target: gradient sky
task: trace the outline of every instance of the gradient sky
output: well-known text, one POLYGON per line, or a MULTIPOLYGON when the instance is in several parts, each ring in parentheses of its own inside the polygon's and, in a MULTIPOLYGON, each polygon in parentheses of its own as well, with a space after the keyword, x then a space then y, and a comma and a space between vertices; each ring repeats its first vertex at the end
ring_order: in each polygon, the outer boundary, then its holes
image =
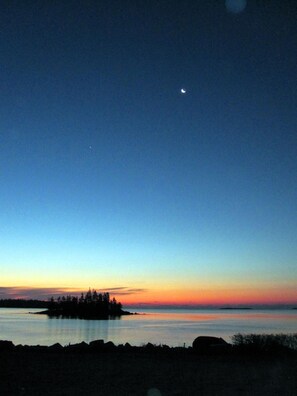
POLYGON ((297 302, 297 1, 211 1, 163 0, 1 1, 0 25, 0 298, 9 296, 46 298, 52 294, 89 289, 109 290, 123 303, 175 303, 180 304, 297 302))

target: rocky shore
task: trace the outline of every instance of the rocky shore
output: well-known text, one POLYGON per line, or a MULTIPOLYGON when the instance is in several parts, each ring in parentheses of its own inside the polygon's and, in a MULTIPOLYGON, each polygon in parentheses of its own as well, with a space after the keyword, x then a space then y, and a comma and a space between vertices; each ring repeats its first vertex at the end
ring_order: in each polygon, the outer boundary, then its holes
POLYGON ((108 395, 147 395, 151 396, 178 395, 280 395, 296 395, 297 383, 296 375, 297 365, 297 357, 294 351, 277 350, 263 353, 230 345, 220 338, 208 337, 198 337, 189 348, 176 347, 172 348, 165 345, 156 346, 149 343, 140 347, 132 346, 128 343, 116 346, 111 342, 101 340, 64 346, 57 344, 49 346, 38 346, 15 345, 9 341, 0 341, 0 395, 47 395, 68 396, 89 394, 87 396, 108 395))

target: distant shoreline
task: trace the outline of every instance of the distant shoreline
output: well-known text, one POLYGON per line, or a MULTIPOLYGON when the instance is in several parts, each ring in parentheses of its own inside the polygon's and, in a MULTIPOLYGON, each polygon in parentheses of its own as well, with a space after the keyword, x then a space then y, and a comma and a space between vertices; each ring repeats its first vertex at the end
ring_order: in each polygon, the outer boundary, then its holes
POLYGON ((222 307, 218 309, 225 310, 251 310, 254 308, 250 307, 222 307))

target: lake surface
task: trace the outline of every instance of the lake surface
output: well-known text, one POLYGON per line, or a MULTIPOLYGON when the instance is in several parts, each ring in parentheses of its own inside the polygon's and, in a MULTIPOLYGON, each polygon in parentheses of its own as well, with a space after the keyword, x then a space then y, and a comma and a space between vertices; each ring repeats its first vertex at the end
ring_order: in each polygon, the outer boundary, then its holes
POLYGON ((117 345, 128 342, 132 345, 141 345, 150 342, 156 344, 166 344, 170 346, 190 346, 195 338, 200 335, 222 336, 226 341, 231 341, 231 336, 237 333, 297 333, 297 310, 217 310, 213 309, 209 310, 203 309, 198 310, 188 309, 165 310, 157 309, 130 309, 130 311, 142 314, 123 317, 119 319, 107 320, 90 320, 50 318, 45 315, 35 315, 41 309, 0 308, 0 340, 11 340, 14 344, 41 345, 51 345, 58 342, 62 345, 77 343, 83 341, 88 342, 98 339, 102 339, 106 342, 111 341, 117 345))

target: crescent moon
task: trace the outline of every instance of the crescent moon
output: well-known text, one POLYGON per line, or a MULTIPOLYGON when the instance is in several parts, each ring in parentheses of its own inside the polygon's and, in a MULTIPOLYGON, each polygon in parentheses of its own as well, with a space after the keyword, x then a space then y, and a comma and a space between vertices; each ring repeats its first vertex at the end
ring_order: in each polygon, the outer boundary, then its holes
POLYGON ((182 94, 185 94, 186 92, 186 90, 182 88, 181 90, 180 90, 182 94))

